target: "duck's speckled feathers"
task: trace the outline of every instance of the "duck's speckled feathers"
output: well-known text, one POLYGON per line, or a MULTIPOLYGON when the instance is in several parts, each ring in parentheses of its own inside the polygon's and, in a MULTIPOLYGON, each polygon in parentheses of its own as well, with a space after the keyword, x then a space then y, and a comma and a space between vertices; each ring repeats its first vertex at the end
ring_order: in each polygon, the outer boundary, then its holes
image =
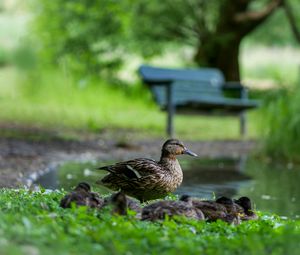
POLYGON ((163 220, 167 217, 172 218, 170 217, 177 216, 182 216, 198 220, 204 220, 204 216, 201 210, 200 210, 196 208, 190 203, 183 201, 169 201, 165 200, 163 201, 159 201, 151 204, 143 208, 142 213, 142 220, 156 221, 157 220, 163 220))
POLYGON ((234 202, 231 198, 225 197, 221 197, 217 199, 216 202, 222 205, 226 208, 228 214, 236 215, 245 213, 243 207, 234 202))
POLYGON ((151 159, 144 158, 140 158, 118 163, 111 165, 98 168, 110 172, 99 181, 96 182, 116 191, 121 190, 128 195, 136 198, 142 202, 164 197, 171 192, 175 191, 178 186, 182 183, 183 175, 180 165, 176 158, 176 155, 187 154, 192 156, 196 156, 196 154, 188 150, 181 142, 176 139, 168 139, 163 145, 160 161, 155 161, 151 159))
POLYGON ((243 208, 244 212, 241 216, 241 220, 245 221, 250 220, 257 220, 259 218, 257 214, 252 210, 252 206, 250 198, 246 197, 240 197, 239 199, 235 200, 234 199, 234 204, 235 203, 243 208))
POLYGON ((97 208, 101 209, 104 204, 104 200, 96 193, 90 191, 90 187, 88 184, 84 183, 79 183, 75 189, 71 192, 63 197, 60 202, 60 206, 63 208, 70 208, 73 202, 76 206, 85 206, 93 208, 97 208))
POLYGON ((238 215, 234 213, 229 213, 226 207, 222 204, 215 202, 217 201, 205 200, 201 200, 194 198, 192 200, 193 206, 201 210, 203 213, 207 221, 212 222, 219 220, 220 220, 224 221, 228 223, 239 224, 240 220, 239 215, 238 215))
POLYGON ((142 209, 140 203, 135 199, 125 195, 123 192, 117 192, 106 198, 105 197, 104 203, 104 207, 108 206, 112 206, 112 212, 116 214, 123 215, 127 215, 127 209, 134 211, 137 213, 136 217, 139 218, 141 217, 141 211, 142 209))
MULTIPOLYGON (((160 167, 157 163, 157 162, 151 159, 143 158, 140 158, 136 159, 123 162, 121 162, 111 165, 98 168, 98 169, 103 170, 105 170, 112 174, 116 176, 120 176, 121 178, 134 179, 138 179, 144 176, 147 176, 152 174, 156 172, 160 167)), ((102 183, 106 181, 105 177, 102 181, 102 183)))

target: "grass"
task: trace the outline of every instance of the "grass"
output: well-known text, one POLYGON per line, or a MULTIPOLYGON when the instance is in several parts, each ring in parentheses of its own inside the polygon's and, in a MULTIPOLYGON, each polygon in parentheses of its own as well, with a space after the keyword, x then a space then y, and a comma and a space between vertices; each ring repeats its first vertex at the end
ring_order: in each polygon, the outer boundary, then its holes
MULTIPOLYGON (((161 136, 164 132, 166 120, 166 115, 158 109, 151 97, 149 91, 145 88, 137 85, 132 88, 123 88, 113 83, 109 84, 88 79, 77 82, 65 72, 46 72, 41 75, 34 74, 30 76, 21 73, 12 68, 5 68, 0 72, 0 106, 2 110, 0 114, 0 121, 40 127, 57 129, 62 128, 79 130, 98 131, 105 129, 115 129, 120 128, 137 130, 155 136, 161 136)), ((176 130, 179 137, 186 139, 232 139, 239 138, 239 126, 238 118, 232 117, 207 117, 199 116, 176 116, 175 121, 176 130), (219 131, 222 126, 222 132, 219 131)), ((256 137, 257 133, 255 122, 255 113, 250 113, 249 137, 256 137)))
POLYGON ((300 98, 300 88, 294 88, 287 91, 271 102, 264 108, 263 115, 266 117, 262 120, 265 126, 264 134, 265 142, 265 149, 266 153, 274 159, 278 160, 282 160, 295 161, 299 163, 300 136, 300 120, 299 116, 300 106, 299 102, 300 98))
POLYGON ((222 222, 211 223, 199 222, 185 219, 167 220, 161 223, 141 222, 137 220, 132 216, 122 217, 113 216, 93 210, 88 210, 84 207, 64 210, 57 205, 65 192, 58 191, 49 193, 20 190, 18 191, 1 189, 0 194, 0 253, 9 255, 26 254, 53 254, 54 250, 56 254, 208 254, 298 254, 300 246, 299 240, 300 228, 300 221, 283 220, 274 215, 263 215, 259 221, 245 222, 238 226, 232 226, 222 222))

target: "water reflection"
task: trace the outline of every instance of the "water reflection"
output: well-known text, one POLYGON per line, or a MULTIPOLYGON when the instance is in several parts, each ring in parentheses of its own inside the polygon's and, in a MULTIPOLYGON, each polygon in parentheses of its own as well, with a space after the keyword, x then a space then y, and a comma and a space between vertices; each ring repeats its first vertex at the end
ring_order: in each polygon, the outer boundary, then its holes
POLYGON ((248 161, 246 171, 255 181, 251 187, 244 187, 239 190, 239 194, 248 194, 256 203, 257 208, 261 210, 275 212, 280 215, 299 218, 300 214, 300 206, 299 202, 300 198, 300 187, 299 183, 300 179, 300 168, 296 167, 290 170, 287 166, 277 165, 271 166, 255 161, 248 161))
POLYGON ((187 162, 183 162, 184 175, 184 179, 182 184, 180 188, 176 191, 179 194, 188 194, 199 197, 204 198, 211 199, 215 196, 226 196, 233 197, 237 195, 238 190, 242 187, 251 185, 251 179, 248 175, 243 172, 245 159, 243 158, 241 159, 224 159, 196 160, 192 160, 187 162))
MULTIPOLYGON (((248 196, 254 201, 257 209, 271 212, 286 216, 298 218, 300 214, 300 206, 299 202, 300 196, 300 169, 295 168, 291 169, 283 166, 272 166, 264 164, 256 160, 244 159, 233 159, 203 160, 180 161, 184 172, 184 180, 182 185, 176 192, 179 194, 188 194, 199 197, 211 199, 217 196, 227 196, 231 197, 248 196)), ((106 172, 95 170, 95 165, 90 163, 80 164, 71 162, 64 165, 57 169, 46 174, 37 180, 37 184, 49 189, 64 188, 68 191, 80 181, 86 181, 96 188, 102 193, 110 193, 108 189, 95 184, 95 181, 105 175, 106 172)), ((105 164, 112 162, 103 162, 105 164)))

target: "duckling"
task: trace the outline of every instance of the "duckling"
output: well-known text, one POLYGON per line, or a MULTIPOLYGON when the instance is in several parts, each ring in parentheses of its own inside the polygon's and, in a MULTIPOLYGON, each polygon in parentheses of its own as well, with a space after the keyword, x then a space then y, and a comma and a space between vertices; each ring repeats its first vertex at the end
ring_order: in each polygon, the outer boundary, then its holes
POLYGON ((100 198, 98 194, 94 192, 91 192, 91 188, 89 184, 84 182, 82 182, 77 185, 73 191, 62 198, 60 202, 60 206, 63 208, 70 208, 72 203, 73 203, 78 206, 86 206, 92 208, 101 208, 104 204, 104 199, 100 198))
POLYGON ((212 222, 219 220, 220 220, 224 221, 228 223, 239 224, 239 220, 238 216, 231 214, 228 213, 226 207, 223 205, 214 201, 193 199, 192 201, 195 208, 200 209, 203 213, 207 221, 212 222))
POLYGON ((241 197, 238 199, 233 201, 244 209, 244 213, 241 217, 241 220, 256 220, 258 219, 258 215, 252 210, 251 202, 250 198, 246 197, 241 197))
POLYGON ((164 220, 166 216, 170 217, 170 218, 174 216, 185 216, 185 217, 194 219, 199 220, 204 220, 204 215, 201 210, 198 209, 193 206, 192 201, 190 197, 186 195, 185 195, 181 197, 179 201, 164 200, 153 203, 143 208, 142 213, 142 220, 156 221, 157 220, 164 220))
POLYGON ((136 200, 129 197, 124 194, 125 193, 121 191, 111 195, 110 197, 105 199, 104 203, 104 207, 110 205, 112 205, 112 213, 114 214, 123 215, 127 215, 127 209, 129 209, 136 212, 137 213, 136 217, 139 218, 140 218, 141 210, 142 210, 140 205, 136 200))
POLYGON ((128 195, 136 198, 141 202, 165 197, 168 193, 175 191, 178 186, 182 183, 183 175, 180 165, 176 158, 177 155, 186 154, 192 156, 198 156, 186 148, 183 143, 176 139, 169 139, 162 145, 161 159, 157 162, 151 159, 144 158, 140 158, 118 163, 111 165, 98 168, 110 172, 103 178, 96 182, 114 190, 121 190, 128 195))
POLYGON ((235 215, 243 215, 244 213, 244 208, 238 204, 236 203, 231 199, 223 196, 223 197, 218 198, 216 201, 216 203, 223 205, 226 209, 228 214, 235 215))

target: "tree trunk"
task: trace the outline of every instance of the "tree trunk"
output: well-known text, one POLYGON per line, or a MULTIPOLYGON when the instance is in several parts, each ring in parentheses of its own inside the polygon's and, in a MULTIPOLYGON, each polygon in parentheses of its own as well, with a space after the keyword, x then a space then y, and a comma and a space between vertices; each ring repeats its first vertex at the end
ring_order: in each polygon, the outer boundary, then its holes
POLYGON ((205 31, 199 39, 199 44, 194 57, 195 62, 200 66, 220 68, 224 74, 227 81, 240 81, 239 58, 239 49, 242 39, 268 18, 281 4, 283 0, 270 0, 268 4, 262 10, 254 11, 248 8, 252 0, 223 0, 219 7, 219 21, 214 32, 205 31))
POLYGON ((214 67, 220 69, 224 74, 227 81, 240 81, 239 60, 239 48, 242 38, 236 38, 234 37, 228 40, 221 42, 217 41, 217 36, 212 36, 212 38, 207 38, 207 40, 202 40, 201 44, 198 48, 196 53, 194 59, 197 64, 202 67, 214 67))

